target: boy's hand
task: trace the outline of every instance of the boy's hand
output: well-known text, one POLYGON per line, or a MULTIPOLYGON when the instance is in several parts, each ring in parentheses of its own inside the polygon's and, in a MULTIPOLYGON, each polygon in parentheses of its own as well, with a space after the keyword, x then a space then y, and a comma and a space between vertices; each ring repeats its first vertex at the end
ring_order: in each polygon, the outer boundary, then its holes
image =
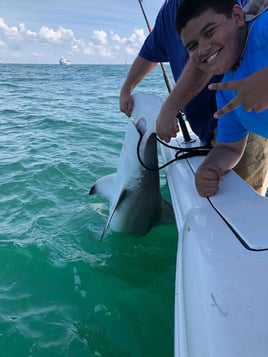
POLYGON ((235 81, 216 83, 211 84, 207 87, 211 90, 231 90, 237 92, 237 96, 228 103, 214 114, 214 118, 218 119, 222 115, 227 113, 237 108, 242 104, 244 108, 244 110, 248 112, 252 110, 256 112, 260 112, 268 108, 268 66, 262 69, 241 80, 235 81))
POLYGON ((219 181, 224 179, 223 178, 224 173, 222 169, 218 167, 213 165, 209 165, 205 164, 206 165, 201 165, 198 169, 195 176, 195 182, 197 190, 200 195, 200 196, 205 197, 211 196, 216 194, 219 188, 219 181))

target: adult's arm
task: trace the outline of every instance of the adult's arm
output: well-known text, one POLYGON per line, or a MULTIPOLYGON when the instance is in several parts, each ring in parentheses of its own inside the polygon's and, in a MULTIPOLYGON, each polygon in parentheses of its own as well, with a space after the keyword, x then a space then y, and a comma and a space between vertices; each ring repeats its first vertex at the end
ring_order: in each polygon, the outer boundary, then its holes
POLYGON ((197 190, 200 195, 204 197, 211 196, 216 194, 219 188, 219 181, 223 180, 224 173, 233 168, 239 161, 244 151, 246 144, 247 140, 247 136, 241 140, 236 142, 226 143, 221 143, 217 142, 213 148, 198 169, 195 176, 195 182, 197 190))
POLYGON ((189 60, 185 66, 183 71, 177 81, 175 86, 164 103, 159 114, 156 124, 157 133, 159 137, 167 142, 173 137, 176 137, 176 135, 179 130, 177 123, 177 114, 206 86, 212 77, 210 74, 204 72, 198 68, 189 60))
POLYGON ((142 80, 146 76, 154 69, 158 62, 152 62, 147 60, 140 56, 137 56, 133 63, 121 88, 120 95, 120 110, 130 117, 133 109, 133 99, 131 95, 132 92, 135 88, 142 80))

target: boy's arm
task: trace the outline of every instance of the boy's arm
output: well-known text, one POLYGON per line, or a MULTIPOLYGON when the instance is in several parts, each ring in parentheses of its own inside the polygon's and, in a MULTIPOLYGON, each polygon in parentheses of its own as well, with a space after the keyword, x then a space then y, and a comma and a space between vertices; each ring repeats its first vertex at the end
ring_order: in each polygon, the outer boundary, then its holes
POLYGON ((156 62, 152 62, 145 59, 140 56, 137 56, 132 65, 130 69, 123 85, 120 92, 120 110, 130 117, 133 109, 133 99, 131 94, 134 89, 142 80, 146 76, 154 69, 157 64, 156 62))
POLYGON ((167 142, 173 137, 176 137, 176 135, 179 130, 177 123, 177 114, 206 86, 212 77, 210 74, 204 72, 198 68, 189 60, 185 66, 183 71, 177 81, 175 86, 164 103, 159 114, 156 124, 157 133, 159 137, 167 142))
POLYGON ((268 108, 268 67, 264 67, 264 68, 260 70, 255 72, 249 76, 241 80, 228 82, 214 83, 209 85, 209 89, 214 90, 229 90, 236 91, 237 95, 228 103, 223 107, 218 110, 214 115, 215 118, 219 118, 220 116, 229 112, 237 108, 242 104, 245 111, 251 111, 260 112, 268 108))
POLYGON ((244 151, 246 144, 247 140, 247 136, 240 141, 229 143, 221 143, 217 142, 214 147, 210 152, 198 169, 195 176, 195 182, 197 190, 200 196, 206 197, 210 196, 215 195, 218 190, 219 186, 219 181, 223 179, 223 176, 225 172, 233 168, 239 161, 244 151))

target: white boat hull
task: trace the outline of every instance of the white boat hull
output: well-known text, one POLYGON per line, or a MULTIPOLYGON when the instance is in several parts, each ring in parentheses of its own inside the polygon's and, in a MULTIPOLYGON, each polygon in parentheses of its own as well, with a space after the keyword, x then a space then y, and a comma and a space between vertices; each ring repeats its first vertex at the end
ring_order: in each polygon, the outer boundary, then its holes
MULTIPOLYGON (((268 281, 267 277, 268 267, 268 200, 257 193, 232 171, 225 175, 218 194, 209 199, 200 197, 196 191, 194 181, 194 174, 203 157, 193 157, 188 159, 179 160, 167 167, 166 174, 177 224, 178 232, 178 242, 175 301, 175 357, 182 357, 264 357, 268 356, 268 281)), ((174 150, 162 146, 162 152, 165 162, 174 158, 174 150)), ((171 145, 185 146, 182 136, 178 135, 177 139, 171 140, 171 145)), ((193 144, 187 144, 186 146, 199 145, 198 140, 193 144)))

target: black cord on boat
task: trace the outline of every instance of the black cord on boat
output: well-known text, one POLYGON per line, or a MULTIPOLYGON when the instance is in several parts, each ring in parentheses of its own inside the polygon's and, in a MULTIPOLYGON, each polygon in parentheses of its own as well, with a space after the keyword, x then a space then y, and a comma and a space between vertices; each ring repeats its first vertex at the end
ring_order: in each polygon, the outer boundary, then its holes
POLYGON ((176 152, 174 158, 161 166, 160 166, 153 168, 146 165, 143 161, 140 154, 140 147, 143 135, 142 134, 139 129, 138 131, 140 136, 137 146, 137 156, 140 163, 144 168, 150 171, 159 171, 176 161, 196 156, 206 156, 209 152, 211 148, 212 147, 205 146, 201 146, 193 148, 178 148, 180 147, 170 145, 165 142, 164 142, 157 137, 157 141, 163 145, 169 148, 176 150, 176 152))

